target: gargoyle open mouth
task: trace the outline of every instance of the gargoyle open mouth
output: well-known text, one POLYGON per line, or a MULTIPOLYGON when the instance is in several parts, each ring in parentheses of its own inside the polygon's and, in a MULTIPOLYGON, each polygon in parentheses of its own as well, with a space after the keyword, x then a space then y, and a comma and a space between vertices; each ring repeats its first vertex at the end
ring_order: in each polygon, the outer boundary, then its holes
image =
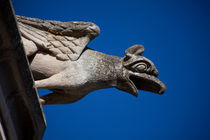
POLYGON ((158 71, 151 60, 148 59, 143 56, 141 56, 144 51, 144 47, 141 45, 134 45, 126 50, 125 55, 125 56, 123 59, 123 66, 125 67, 125 71, 126 71, 124 74, 126 78, 126 83, 127 89, 122 87, 120 88, 123 90, 130 93, 135 96, 139 95, 138 94, 138 89, 148 91, 159 94, 163 94, 165 92, 166 88, 166 86, 157 78, 158 74, 158 71))
POLYGON ((130 74, 128 78, 131 84, 133 89, 135 88, 136 89, 133 94, 136 96, 138 95, 138 91, 137 89, 148 91, 159 94, 163 94, 165 92, 166 88, 166 87, 158 78, 157 79, 155 75, 151 75, 146 73, 132 73, 134 74, 130 74))

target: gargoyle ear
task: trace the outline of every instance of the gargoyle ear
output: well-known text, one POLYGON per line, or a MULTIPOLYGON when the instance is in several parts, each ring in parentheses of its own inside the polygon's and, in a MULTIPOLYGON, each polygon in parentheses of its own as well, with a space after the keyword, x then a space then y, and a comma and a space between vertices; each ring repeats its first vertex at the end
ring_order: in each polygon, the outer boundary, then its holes
POLYGON ((129 48, 125 51, 125 55, 128 57, 132 57, 132 55, 141 55, 144 51, 144 46, 142 45, 133 45, 133 46, 129 48))

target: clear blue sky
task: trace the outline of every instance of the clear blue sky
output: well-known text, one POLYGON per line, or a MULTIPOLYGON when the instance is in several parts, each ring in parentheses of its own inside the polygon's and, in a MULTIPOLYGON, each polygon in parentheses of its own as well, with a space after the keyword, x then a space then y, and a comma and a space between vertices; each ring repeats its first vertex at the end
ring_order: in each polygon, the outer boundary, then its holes
MULTIPOLYGON (((122 0, 118 1, 114 0, 99 1, 87 0, 13 0, 14 7, 16 14, 44 19, 66 21, 91 21, 97 24, 101 29, 101 34, 94 40, 90 43, 89 47, 105 53, 123 57, 126 49, 132 45, 137 44, 143 44, 146 49, 144 55, 155 63, 160 73, 159 78, 167 85, 167 92, 162 96, 143 91, 139 91, 139 97, 135 98, 127 93, 114 89, 108 89, 96 91, 90 94, 81 100, 73 104, 63 105, 43 106, 47 121, 47 127, 44 140, 130 140, 145 140, 149 139, 154 140, 210 140, 210 107, 209 74, 210 30, 210 2, 201 0, 159 1, 122 0)), ((42 90, 40 94, 46 92, 42 90)))

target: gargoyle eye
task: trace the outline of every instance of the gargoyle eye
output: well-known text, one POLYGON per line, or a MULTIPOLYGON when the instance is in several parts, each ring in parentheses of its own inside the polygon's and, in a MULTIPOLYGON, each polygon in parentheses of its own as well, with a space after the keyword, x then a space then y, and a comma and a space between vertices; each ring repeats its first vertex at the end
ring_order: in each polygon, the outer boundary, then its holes
POLYGON ((132 66, 137 72, 145 72, 147 69, 147 64, 145 63, 138 63, 132 66))

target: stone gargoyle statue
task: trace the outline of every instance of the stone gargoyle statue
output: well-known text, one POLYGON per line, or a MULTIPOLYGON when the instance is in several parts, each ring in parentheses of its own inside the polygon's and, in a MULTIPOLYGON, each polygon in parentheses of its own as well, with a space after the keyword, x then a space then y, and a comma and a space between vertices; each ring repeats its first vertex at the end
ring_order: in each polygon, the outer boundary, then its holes
POLYGON ((143 56, 144 48, 142 45, 135 45, 129 48, 125 52, 125 57, 122 58, 115 56, 104 54, 93 50, 87 47, 87 44, 97 36, 100 32, 99 27, 93 23, 89 22, 66 22, 43 20, 21 16, 17 16, 17 21, 21 35, 25 51, 28 58, 35 81, 35 87, 42 89, 48 89, 54 92, 41 97, 40 96, 40 101, 43 105, 56 104, 65 104, 72 103, 79 100, 89 93, 95 90, 114 87, 118 89, 129 93, 135 96, 138 96, 138 89, 152 92, 160 94, 163 94, 166 89, 165 85, 157 78, 158 74, 158 71, 154 65, 153 62, 143 56))

